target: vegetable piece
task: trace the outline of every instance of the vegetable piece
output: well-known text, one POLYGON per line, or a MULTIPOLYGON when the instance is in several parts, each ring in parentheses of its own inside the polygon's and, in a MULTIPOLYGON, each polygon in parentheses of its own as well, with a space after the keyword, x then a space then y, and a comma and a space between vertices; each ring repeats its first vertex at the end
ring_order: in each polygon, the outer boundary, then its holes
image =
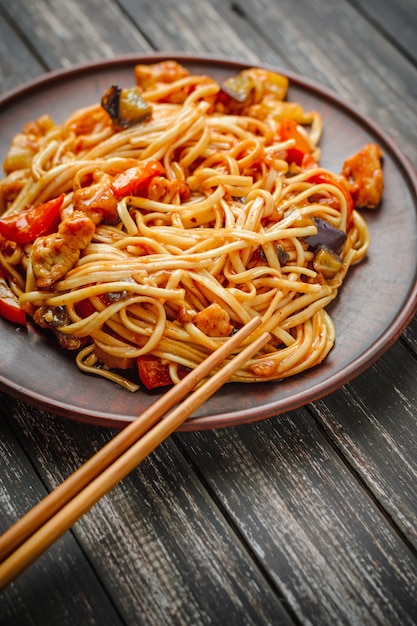
POLYGON ((324 246, 337 254, 340 252, 347 238, 347 236, 345 232, 332 226, 328 221, 315 217, 313 220, 317 228, 317 234, 306 237, 305 240, 313 249, 324 246))
POLYGON ((249 74, 242 72, 234 76, 229 78, 224 81, 221 86, 223 92, 225 93, 234 100, 240 103, 242 103, 246 101, 254 87, 254 83, 253 80, 249 74))
POLYGON ((111 184, 113 192, 117 199, 120 199, 126 196, 138 194, 145 191, 153 177, 166 173, 160 161, 153 160, 142 163, 140 165, 129 168, 115 177, 111 184))
POLYGON ((277 245, 277 252, 279 263, 283 266, 285 266, 288 262, 290 258, 289 254, 282 245, 277 245))
POLYGON ((94 347, 94 353, 98 360, 102 363, 108 368, 112 370, 126 370, 134 368, 135 362, 134 358, 122 356, 114 355, 108 353, 96 344, 94 347))
MULTIPOLYGON (((172 385, 172 380, 169 373, 169 366, 166 364, 158 357, 149 354, 140 356, 137 359, 137 364, 139 376, 143 384, 150 390, 158 387, 172 385)), ((185 376, 188 371, 187 368, 179 366, 178 373, 181 378, 185 376)))
POLYGON ((264 95, 268 95, 273 96, 273 98, 280 101, 284 100, 287 94, 289 82, 288 78, 282 74, 261 68, 251 68, 249 71, 255 78, 263 84, 264 95))
MULTIPOLYGON (((96 307, 94 306, 89 298, 86 298, 75 303, 74 307, 77 314, 84 319, 97 311, 96 307)), ((126 292, 122 291, 123 292, 112 292, 108 293, 98 294, 98 299, 106 306, 108 306, 114 302, 119 300, 125 296, 126 292)))
POLYGON ((291 148, 287 149, 287 161, 290 163, 294 163, 305 168, 316 165, 316 161, 311 154, 311 148, 307 140, 298 129, 298 123, 293 119, 287 118, 280 121, 279 136, 282 141, 286 141, 291 139, 295 141, 295 145, 291 148))
POLYGON ((333 178, 329 175, 321 174, 314 174, 307 179, 307 181, 316 184, 327 184, 332 185, 338 189, 342 192, 346 200, 347 208, 347 224, 349 225, 352 215, 354 208, 354 202, 352 196, 350 192, 345 185, 339 182, 333 178))
POLYGON ((104 94, 101 100, 101 105, 110 116, 113 124, 119 130, 130 127, 145 120, 151 116, 152 112, 152 106, 142 96, 140 90, 136 87, 127 88, 123 89, 113 84, 104 94))
POLYGON ((61 328, 66 326, 71 323, 71 319, 67 307, 63 305, 55 306, 51 306, 42 306, 36 309, 33 315, 33 321, 42 328, 46 328, 52 332, 56 338, 60 347, 65 350, 72 351, 77 350, 87 342, 87 337, 80 338, 60 330, 61 328))
POLYGON ((310 169, 314 168, 318 166, 318 164, 316 160, 311 153, 305 153, 301 160, 300 166, 302 170, 310 169))
POLYGON ((313 258, 313 266, 316 271, 320 273, 326 278, 334 278, 337 273, 342 269, 343 263, 340 257, 335 252, 324 246, 320 246, 316 251, 313 258))
POLYGON ((40 236, 52 230, 54 225, 58 222, 59 214, 65 198, 65 194, 61 194, 59 197, 44 203, 28 209, 23 212, 8 216, 0 219, 0 233, 5 239, 13 241, 20 244, 24 244, 32 242, 40 236))
MULTIPOLYGON (((288 78, 280 74, 261 68, 251 68, 242 71, 236 75, 229 78, 224 81, 221 86, 222 92, 226 94, 238 103, 245 103, 249 98, 251 92, 256 90, 259 96, 259 89, 262 85, 263 95, 269 95, 280 101, 285 99, 289 83, 288 78)), ((255 100, 261 99, 255 95, 255 100)))
POLYGON ((160 358, 150 355, 144 355, 137 358, 137 364, 139 376, 143 384, 145 385, 147 389, 151 389, 162 386, 172 385, 172 380, 169 374, 169 366, 161 362, 160 358))
POLYGON ((75 303, 75 311, 80 317, 84 319, 96 312, 96 309, 91 302, 90 299, 86 298, 75 303))
POLYGON ((17 296, 14 293, 10 288, 1 271, 0 274, 0 316, 5 319, 13 323, 26 326, 27 324, 26 315, 23 309, 20 308, 17 296))

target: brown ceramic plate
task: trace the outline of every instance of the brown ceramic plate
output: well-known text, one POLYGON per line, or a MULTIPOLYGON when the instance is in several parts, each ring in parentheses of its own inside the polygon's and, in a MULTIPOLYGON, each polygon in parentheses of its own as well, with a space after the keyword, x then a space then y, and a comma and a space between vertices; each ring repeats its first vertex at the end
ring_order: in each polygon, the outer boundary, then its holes
MULTIPOLYGON (((291 80, 289 99, 301 102, 306 109, 317 109, 323 116, 325 128, 322 143, 324 166, 338 173, 345 158, 370 141, 380 143, 385 156, 384 167, 386 185, 383 204, 377 211, 368 211, 365 216, 370 229, 372 245, 367 259, 351 271, 330 311, 336 327, 336 344, 325 362, 318 367, 281 382, 245 385, 235 383, 226 385, 183 425, 182 430, 193 430, 228 426, 258 420, 291 410, 332 392, 362 372, 380 357, 399 336, 411 319, 416 309, 417 289, 417 176, 407 159, 384 131, 334 94, 307 80, 285 72, 291 80)), ((121 427, 132 420, 154 401, 156 395, 140 391, 132 394, 107 381, 82 374, 68 355, 60 351, 55 344, 32 328, 19 329, 0 319, 0 386, 4 391, 33 405, 70 418, 113 427, 121 427)), ((115 83, 125 87, 133 84, 133 67, 136 62, 154 62, 168 55, 160 55, 123 57, 47 74, 4 96, 0 101, 0 158, 2 162, 13 135, 26 123, 47 111, 59 123, 75 109, 97 102, 106 88, 115 83)), ((209 57, 194 57, 172 54, 194 72, 205 72, 219 81, 243 69, 246 65, 209 57)))

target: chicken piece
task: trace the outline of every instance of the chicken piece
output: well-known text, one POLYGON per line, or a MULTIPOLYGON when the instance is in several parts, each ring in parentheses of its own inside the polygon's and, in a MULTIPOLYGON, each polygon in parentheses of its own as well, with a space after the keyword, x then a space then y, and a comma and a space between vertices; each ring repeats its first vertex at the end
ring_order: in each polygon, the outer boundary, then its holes
POLYGON ((358 153, 347 159, 344 163, 342 171, 342 175, 346 180, 356 208, 376 208, 381 201, 384 184, 383 174, 381 161, 383 156, 380 147, 376 144, 366 144, 358 153))
POLYGON ((41 140, 49 130, 54 126, 54 122, 48 115, 39 117, 36 121, 26 124, 22 133, 17 133, 13 139, 3 165, 4 172, 7 174, 16 170, 22 170, 30 168, 34 156, 39 150, 41 144, 41 140))
POLYGON ((119 220, 117 209, 117 200, 111 188, 110 180, 102 181, 91 185, 87 187, 83 187, 76 190, 73 196, 73 203, 75 211, 79 211, 87 214, 96 225, 102 222, 109 224, 116 224, 119 220))
MULTIPOLYGON (((150 98, 149 94, 154 91, 159 87, 163 87, 177 82, 190 76, 190 72, 185 67, 173 60, 162 61, 162 62, 150 65, 140 64, 136 65, 134 70, 136 83, 143 94, 143 98, 153 101, 176 104, 182 104, 189 95, 195 88, 194 79, 198 85, 215 83, 212 79, 205 75, 195 76, 191 82, 185 84, 181 87, 177 87, 167 93, 162 92, 158 97, 154 95, 150 98)), ((214 102, 214 95, 211 100, 214 102)))
POLYGON ((30 168, 33 158, 39 149, 39 144, 37 139, 19 132, 14 137, 5 159, 3 166, 5 173, 8 174, 16 170, 22 170, 30 168))
POLYGON ((217 303, 213 303, 204 309, 198 312, 194 317, 193 322, 201 332, 205 333, 208 336, 229 336, 233 330, 228 313, 217 303))
POLYGON ((15 171, 10 173, 7 177, 0 181, 0 216, 8 209, 10 203, 13 202, 26 183, 27 179, 20 171, 15 171))
POLYGON ((195 310, 192 309, 188 309, 185 305, 181 305, 179 308, 176 319, 181 324, 183 324, 193 322, 194 318, 196 314, 195 310))
POLYGON ((61 222, 57 232, 46 236, 40 237, 33 243, 30 256, 36 283, 39 288, 47 288, 62 277, 77 263, 81 252, 90 242, 95 231, 95 226, 92 220, 82 212, 76 211, 69 217, 61 222))
POLYGON ((41 137, 45 136, 49 131, 55 127, 55 124, 52 118, 48 114, 44 114, 39 117, 34 121, 28 122, 24 125, 23 132, 28 135, 32 135, 36 136, 41 137))
POLYGON ((135 77, 137 85, 144 91, 154 89, 158 83, 171 83, 185 77, 189 76, 189 71, 179 63, 173 60, 169 60, 149 65, 145 64, 137 64, 134 69, 135 77))

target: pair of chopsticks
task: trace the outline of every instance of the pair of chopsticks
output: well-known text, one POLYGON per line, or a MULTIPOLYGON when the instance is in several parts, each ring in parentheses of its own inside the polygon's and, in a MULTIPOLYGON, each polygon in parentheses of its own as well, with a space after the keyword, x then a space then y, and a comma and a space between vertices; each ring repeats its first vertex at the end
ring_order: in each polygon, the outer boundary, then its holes
POLYGON ((271 338, 268 333, 263 333, 211 376, 206 377, 226 360, 260 324, 260 318, 254 318, 223 344, 177 385, 171 388, 134 421, 121 431, 114 438, 10 528, 0 538, 0 591, 7 586, 61 536, 96 503, 167 438, 200 406, 216 391, 271 338), (195 388, 204 378, 208 378, 196 390, 195 388))

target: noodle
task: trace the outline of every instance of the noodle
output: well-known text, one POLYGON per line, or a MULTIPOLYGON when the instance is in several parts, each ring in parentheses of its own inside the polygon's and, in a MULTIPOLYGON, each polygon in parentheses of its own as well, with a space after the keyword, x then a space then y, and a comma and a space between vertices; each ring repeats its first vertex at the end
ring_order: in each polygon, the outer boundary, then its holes
POLYGON ((133 93, 153 108, 150 116, 126 125, 104 103, 76 111, 60 126, 46 116, 29 125, 15 138, 5 162, 6 177, 1 181, 0 258, 3 274, 22 307, 38 325, 53 330, 62 348, 74 350, 79 370, 108 378, 131 391, 138 390, 133 369, 145 354, 156 360, 160 384, 179 381, 186 368, 194 368, 235 330, 258 315, 263 322, 248 341, 268 330, 272 341, 233 376, 235 381, 248 382, 276 380, 297 374, 322 362, 335 343, 335 329, 326 308, 336 297, 350 266, 360 261, 368 252, 369 236, 364 218, 353 208, 352 182, 319 166, 322 121, 318 112, 305 112, 299 104, 285 101, 287 80, 282 76, 253 67, 221 86, 207 76, 194 76, 170 61, 152 66, 134 68, 138 85, 133 93), (36 206, 55 201, 60 198, 59 223, 32 233, 24 241, 8 236, 2 225, 36 206), (336 249, 324 242, 309 244, 319 232, 319 222, 343 237, 336 249), (137 180, 128 180, 133 171, 137 180))

